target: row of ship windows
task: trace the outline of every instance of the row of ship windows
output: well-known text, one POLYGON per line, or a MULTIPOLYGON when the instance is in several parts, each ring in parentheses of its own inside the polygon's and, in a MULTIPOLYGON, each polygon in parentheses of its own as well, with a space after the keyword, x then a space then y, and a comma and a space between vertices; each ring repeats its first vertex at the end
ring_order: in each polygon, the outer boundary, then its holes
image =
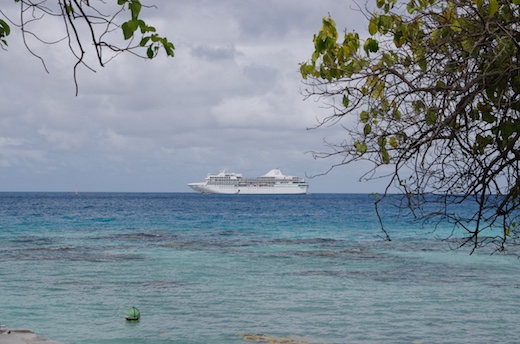
MULTIPOLYGON (((240 187, 259 188, 274 187, 274 185, 224 185, 221 184, 217 185, 213 185, 211 186, 216 186, 220 188, 225 188, 230 189, 240 187)), ((278 187, 302 187, 307 185, 301 184, 284 184, 282 185, 278 185, 278 187)), ((210 185, 212 184, 207 184, 210 185)))
POLYGON ((242 187, 255 186, 261 187, 278 185, 279 186, 283 186, 300 185, 297 183, 288 182, 270 183, 258 183, 254 184, 240 183, 214 183, 208 182, 207 185, 225 186, 229 186, 233 187, 238 186, 242 187))
MULTIPOLYGON (((208 181, 211 182, 238 182, 236 181, 245 182, 266 182, 273 183, 278 181, 283 182, 281 181, 271 177, 252 179, 243 179, 237 180, 239 179, 233 179, 222 177, 215 177, 217 178, 212 178, 208 181)), ((297 177, 293 177, 292 179, 287 179, 283 181, 285 182, 290 182, 301 181, 301 179, 297 177)))

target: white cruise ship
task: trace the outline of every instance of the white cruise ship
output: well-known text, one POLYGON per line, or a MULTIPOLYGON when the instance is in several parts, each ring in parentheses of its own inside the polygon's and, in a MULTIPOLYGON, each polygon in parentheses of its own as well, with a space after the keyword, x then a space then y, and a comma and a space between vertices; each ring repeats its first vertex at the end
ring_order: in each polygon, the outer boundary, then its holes
POLYGON ((283 175, 280 169, 273 169, 261 177, 253 178, 246 178, 237 173, 230 173, 223 171, 216 175, 208 174, 204 182, 191 183, 187 184, 194 190, 200 193, 233 194, 306 194, 308 189, 309 184, 303 178, 283 175))

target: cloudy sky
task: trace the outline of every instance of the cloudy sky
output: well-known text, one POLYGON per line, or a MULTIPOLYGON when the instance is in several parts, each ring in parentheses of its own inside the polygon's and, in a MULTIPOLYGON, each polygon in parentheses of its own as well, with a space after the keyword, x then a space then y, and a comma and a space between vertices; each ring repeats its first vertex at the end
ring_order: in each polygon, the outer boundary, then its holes
MULTIPOLYGON (((76 97, 72 68, 74 61, 65 43, 48 47, 33 41, 31 48, 45 59, 48 74, 40 61, 29 53, 15 28, 9 39, 9 49, 0 53, 0 191, 74 191, 77 184, 80 191, 192 192, 186 183, 204 180, 205 175, 225 169, 257 177, 278 166, 287 175, 310 176, 326 171, 335 161, 313 159, 309 151, 324 149, 323 139, 339 139, 344 133, 339 126, 314 130, 306 130, 316 124, 316 119, 330 114, 320 103, 312 100, 304 101, 301 90, 304 86, 298 71, 300 63, 308 60, 313 50, 312 37, 321 25, 321 19, 330 13, 340 29, 355 30, 362 35, 366 34, 366 20, 351 0, 223 0, 215 1, 193 0, 171 1, 147 0, 148 4, 156 3, 157 9, 144 10, 143 17, 176 45, 174 58, 160 57, 149 62, 130 55, 119 55, 104 67, 92 63, 95 73, 83 67, 78 70, 79 95, 76 97)), ((364 166, 355 165, 337 169, 327 175, 310 179, 310 192, 381 192, 383 184, 359 182, 364 166)), ((61 23, 55 20, 38 29, 48 41, 62 36, 61 23)), ((1 9, 4 13, 16 14, 16 6, 8 1, 1 9)))

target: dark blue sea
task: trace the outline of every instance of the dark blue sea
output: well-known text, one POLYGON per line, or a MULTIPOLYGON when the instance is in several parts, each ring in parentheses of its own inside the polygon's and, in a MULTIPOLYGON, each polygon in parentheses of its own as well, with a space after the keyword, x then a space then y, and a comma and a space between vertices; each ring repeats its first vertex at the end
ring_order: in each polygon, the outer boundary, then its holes
POLYGON ((411 222, 389 204, 382 212, 386 227, 393 241, 386 241, 375 213, 373 195, 315 194, 292 196, 204 195, 192 193, 69 193, 0 193, 0 324, 10 328, 30 328, 39 335, 69 344, 242 343, 516 343, 520 342, 520 263, 517 252, 494 253, 485 248, 470 255, 468 248, 456 249, 460 242, 449 224, 423 225, 411 222), (137 323, 124 320, 126 310, 133 306, 140 310, 141 318, 137 323))

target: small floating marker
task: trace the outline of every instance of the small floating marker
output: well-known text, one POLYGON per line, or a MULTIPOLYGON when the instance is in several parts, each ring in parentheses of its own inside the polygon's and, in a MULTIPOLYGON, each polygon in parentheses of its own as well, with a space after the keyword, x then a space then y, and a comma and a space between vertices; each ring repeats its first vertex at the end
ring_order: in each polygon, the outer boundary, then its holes
POLYGON ((129 321, 135 321, 139 320, 140 316, 140 311, 135 307, 130 307, 126 312, 125 319, 129 321))

